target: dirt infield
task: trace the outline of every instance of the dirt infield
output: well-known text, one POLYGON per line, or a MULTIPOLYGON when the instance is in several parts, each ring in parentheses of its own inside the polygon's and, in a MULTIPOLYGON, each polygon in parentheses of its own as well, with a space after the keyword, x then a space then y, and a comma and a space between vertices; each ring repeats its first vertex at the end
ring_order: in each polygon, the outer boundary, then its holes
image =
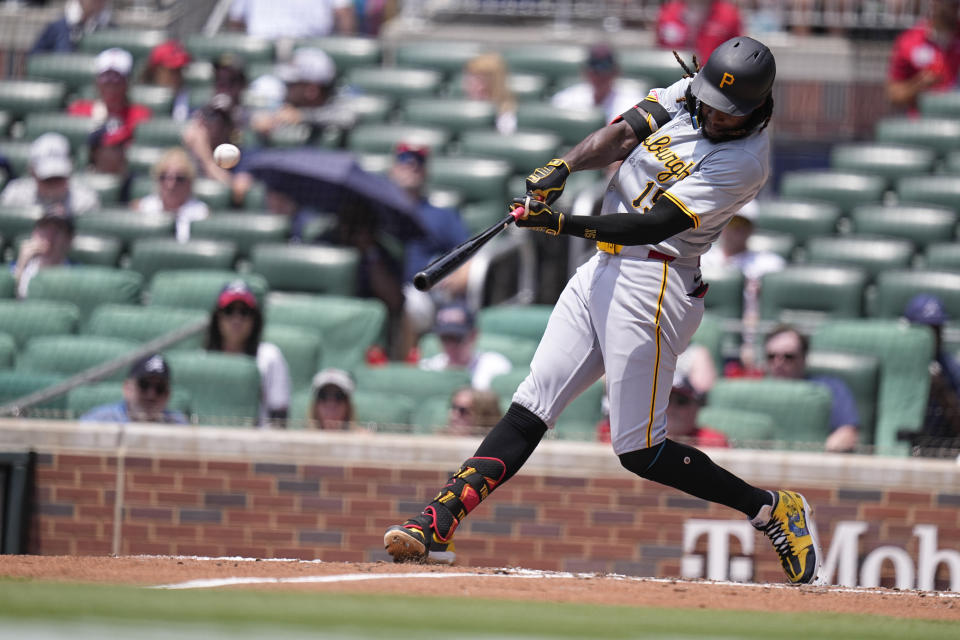
POLYGON ((901 591, 893 589, 849 589, 840 587, 773 585, 741 585, 728 583, 634 578, 622 576, 560 573, 505 569, 364 563, 360 564, 271 560, 148 557, 0 556, 0 576, 20 579, 178 588, 242 588, 300 590, 334 592, 476 597, 477 593, 498 599, 611 604, 631 606, 766 611, 812 611, 960 621, 960 593, 901 591))

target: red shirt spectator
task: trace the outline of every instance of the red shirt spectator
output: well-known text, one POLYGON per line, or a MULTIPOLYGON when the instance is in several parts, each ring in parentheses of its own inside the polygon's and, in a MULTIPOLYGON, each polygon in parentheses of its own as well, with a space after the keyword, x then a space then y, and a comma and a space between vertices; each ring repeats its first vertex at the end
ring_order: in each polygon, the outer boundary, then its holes
POLYGON ((139 123, 150 118, 152 114, 146 106, 130 103, 127 93, 128 79, 133 63, 131 54, 123 49, 113 48, 101 52, 96 58, 96 82, 99 98, 95 100, 87 99, 79 99, 70 104, 67 110, 70 115, 88 117, 92 117, 100 124, 104 124, 111 128, 126 128, 132 131, 139 123))
POLYGON ((662 48, 693 50, 701 63, 705 63, 708 57, 717 46, 729 39, 741 35, 743 30, 739 11, 733 3, 721 1, 697 0, 680 0, 666 3, 662 6, 658 15, 656 30, 658 46, 662 48))
POLYGON ((952 19, 942 24, 935 16, 929 21, 925 20, 900 34, 894 42, 889 64, 887 89, 890 100, 896 105, 916 111, 918 93, 928 90, 948 90, 956 87, 960 64, 960 31, 956 17, 956 9, 958 2, 943 2, 954 7, 952 19))

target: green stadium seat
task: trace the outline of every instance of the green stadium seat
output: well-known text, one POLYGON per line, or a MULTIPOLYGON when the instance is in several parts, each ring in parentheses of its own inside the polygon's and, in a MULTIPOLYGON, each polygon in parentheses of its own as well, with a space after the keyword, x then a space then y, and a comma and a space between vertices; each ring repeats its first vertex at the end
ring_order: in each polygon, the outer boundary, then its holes
POLYGON ((204 240, 194 239, 183 244, 172 238, 148 238, 134 242, 131 251, 129 268, 141 274, 145 281, 150 281, 156 272, 165 270, 186 269, 200 269, 231 270, 236 260, 237 250, 235 245, 230 241, 204 240))
POLYGON ((371 67, 380 66, 382 59, 382 45, 376 38, 357 36, 323 36, 325 37, 303 38, 298 40, 295 45, 295 49, 310 47, 322 48, 333 60, 339 75, 358 67, 371 67))
POLYGON ((155 116, 137 125, 133 139, 137 144, 142 145, 162 147, 174 147, 182 145, 182 136, 186 123, 182 121, 176 120, 171 117, 155 116))
POLYGON ((449 416, 450 398, 451 394, 445 396, 440 394, 424 398, 419 398, 412 412, 411 420, 414 433, 423 434, 439 433, 448 423, 449 416))
POLYGON ((721 431, 730 441, 747 444, 754 442, 768 442, 775 439, 777 430, 773 418, 769 414, 755 411, 748 411, 730 407, 710 406, 704 406, 697 413, 696 422, 699 427, 705 427, 721 431))
POLYGON ((196 270, 159 271, 151 280, 147 299, 148 305, 202 310, 208 312, 214 308, 218 294, 225 285, 235 280, 243 280, 250 287, 262 308, 268 288, 267 284, 263 277, 256 274, 240 274, 232 271, 196 270))
POLYGON ((29 339, 37 336, 71 334, 76 332, 80 319, 80 310, 74 303, 40 300, 25 300, 21 301, 5 299, 0 301, 0 331, 12 336, 19 348, 23 348, 29 339))
POLYGON ((82 182, 96 192, 103 206, 115 206, 119 200, 124 181, 123 177, 112 174, 89 172, 83 172, 74 175, 82 182))
MULTIPOLYGON (((144 343, 196 323, 209 320, 209 312, 205 310, 152 306, 111 304, 102 304, 95 309, 85 329, 86 334, 119 338, 138 343, 144 343)), ((205 331, 200 332, 165 349, 198 349, 204 347, 205 331)))
POLYGON ((901 239, 861 236, 829 236, 809 239, 805 254, 807 262, 814 264, 856 267, 864 270, 871 280, 887 269, 909 268, 914 252, 914 247, 911 242, 901 239))
POLYGON ((16 342, 13 336, 4 332, 0 332, 0 369, 9 369, 13 367, 15 362, 17 347, 16 342))
POLYGON ((780 195, 786 199, 802 199, 823 201, 833 203, 844 212, 848 212, 857 205, 881 202, 886 188, 886 180, 878 176, 847 172, 814 170, 787 171, 783 176, 780 187, 780 195))
POLYGON ((553 305, 498 305, 481 309, 477 316, 477 326, 481 335, 490 334, 497 334, 525 338, 539 342, 546 328, 549 317, 553 309, 553 305))
POLYGON ((72 150, 76 151, 86 147, 88 135, 97 128, 98 122, 91 117, 72 116, 65 113, 30 113, 25 116, 24 122, 25 139, 32 140, 47 132, 55 132, 64 135, 70 143, 72 150))
POLYGON ((53 82, 33 80, 4 80, 0 85, 0 109, 10 114, 12 119, 21 119, 25 114, 53 111, 57 111, 63 108, 66 94, 66 86, 59 82, 53 82))
POLYGON ((919 428, 923 421, 929 389, 929 364, 933 356, 933 335, 928 328, 914 326, 895 320, 868 319, 864 320, 840 320, 821 325, 811 337, 811 351, 841 351, 876 357, 880 360, 880 383, 873 443, 877 448, 877 453, 886 455, 907 453, 907 445, 896 441, 898 430, 919 428))
POLYGON ((458 207, 461 220, 471 235, 475 234, 502 220, 505 216, 505 200, 486 200, 478 202, 467 202, 458 207))
POLYGON ((290 221, 289 217, 270 214, 232 213, 217 213, 205 219, 191 223, 191 239, 208 239, 229 241, 236 245, 239 257, 249 257, 254 246, 260 244, 286 242, 290 233, 290 221))
MULTIPOLYGON (((648 79, 653 83, 653 87, 665 88, 680 80, 684 76, 684 71, 670 50, 647 48, 620 49, 617 53, 617 60, 623 76, 648 79)), ((692 61, 692 54, 688 52, 678 51, 682 58, 689 67, 692 61)))
POLYGON ((184 42, 185 47, 194 59, 207 60, 214 60, 224 53, 233 53, 243 58, 247 64, 262 62, 273 62, 275 53, 273 41, 261 39, 241 33, 219 33, 211 35, 198 33, 186 35, 184 42))
POLYGON ((832 169, 882 176, 890 186, 893 181, 901 177, 927 174, 933 171, 936 155, 933 150, 927 148, 875 143, 849 143, 836 145, 831 149, 830 162, 832 169))
POLYGON ((191 421, 209 425, 230 425, 251 426, 257 423, 261 390, 260 377, 254 357, 216 352, 182 350, 170 352, 167 356, 176 387, 187 391, 190 395, 191 421))
POLYGON ((331 104, 334 108, 341 108, 353 114, 358 124, 377 123, 383 123, 394 114, 395 106, 395 101, 388 97, 376 95, 355 95, 336 97, 331 104))
POLYGON ((397 431, 404 430, 413 424, 413 416, 415 411, 420 404, 416 399, 403 394, 369 391, 358 389, 353 396, 353 401, 355 412, 353 420, 361 425, 375 425, 378 430, 397 431))
POLYGON ((787 261, 791 261, 793 254, 798 245, 797 239, 792 234, 759 230, 753 232, 748 239, 747 246, 750 251, 775 253, 783 258, 787 261))
POLYGON ((881 143, 917 146, 928 148, 941 156, 960 147, 960 120, 952 118, 935 117, 891 117, 882 119, 876 124, 875 140, 881 143))
POLYGON ((513 171, 526 175, 536 168, 543 165, 558 154, 562 141, 558 135, 551 133, 518 132, 506 135, 483 131, 466 132, 461 136, 460 145, 462 151, 465 155, 496 158, 509 162, 513 171))
POLYGON ((921 249, 933 243, 952 237, 958 220, 957 213, 945 207, 929 206, 908 206, 904 205, 890 206, 873 205, 858 207, 851 212, 852 232, 858 234, 887 236, 909 240, 921 249))
POLYGON ((153 167, 160 159, 167 149, 164 147, 140 145, 132 142, 127 149, 127 160, 131 171, 136 174, 149 175, 153 167))
POLYGON ((587 47, 579 45, 541 43, 526 45, 512 45, 503 49, 502 53, 509 69, 515 72, 526 72, 542 74, 554 79, 575 75, 583 69, 588 57, 587 47))
POLYGON ((724 361, 723 353, 724 333, 724 329, 723 322, 720 316, 711 312, 705 312, 698 327, 691 340, 691 344, 699 345, 706 348, 709 351, 715 366, 719 369, 724 361))
POLYGON ((76 220, 76 227, 78 233, 111 237, 116 239, 126 247, 134 241, 143 238, 174 237, 174 217, 160 214, 154 215, 144 214, 127 209, 106 209, 100 211, 79 216, 76 220))
POLYGON ((941 167, 941 171, 944 173, 954 175, 960 174, 960 150, 948 153, 943 160, 941 167))
POLYGON ((956 271, 960 271, 960 242, 950 242, 934 243, 927 246, 924 258, 926 268, 934 270, 956 271))
POLYGON ((594 131, 603 127, 606 123, 606 118, 603 110, 598 108, 586 109, 565 109, 554 107, 547 103, 519 103, 517 110, 517 122, 519 130, 544 130, 554 132, 560 136, 564 144, 572 146, 594 131))
MULTIPOLYGON (((66 395, 66 406, 67 414, 75 419, 80 417, 92 409, 107 404, 115 404, 123 401, 123 388, 122 383, 114 382, 84 385, 71 389, 66 395)), ((181 411, 188 416, 190 412, 190 394, 184 390, 177 388, 176 377, 171 377, 173 383, 169 400, 167 406, 168 410, 181 411)))
POLYGON ((929 91, 920 93, 917 100, 920 113, 923 117, 944 118, 960 118, 960 92, 954 91, 940 92, 942 91, 929 91))
MULTIPOLYGON (((509 73, 506 82, 508 88, 517 102, 538 102, 546 100, 549 94, 550 78, 540 73, 509 73)), ((464 93, 463 80, 463 73, 456 73, 447 84, 449 93, 452 97, 463 97, 464 93)))
POLYGON ((281 243, 265 243, 254 246, 251 253, 252 270, 265 278, 272 290, 352 296, 357 294, 357 273, 360 259, 359 250, 348 247, 293 245, 281 243))
MULTIPOLYGON (((206 60, 194 60, 184 68, 183 72, 184 84, 191 89, 203 87, 209 91, 212 89, 214 78, 214 69, 212 63, 206 60)), ((195 106, 191 103, 191 109, 195 106)))
MULTIPOLYGON (((30 373, 15 369, 0 371, 0 404, 6 404, 14 401, 62 382, 65 376, 49 373, 30 373)), ((66 395, 59 395, 35 406, 26 415, 45 415, 51 412, 58 417, 62 417, 66 409, 66 395)))
POLYGON ((122 249, 122 243, 115 238, 91 235, 79 234, 73 238, 68 258, 72 261, 79 264, 112 267, 117 266, 122 249))
POLYGON ((346 73, 343 84, 358 92, 369 94, 380 95, 399 100, 403 100, 416 97, 430 97, 438 94, 442 85, 442 74, 437 71, 422 69, 406 69, 390 67, 364 67, 352 69, 346 73))
POLYGON ((150 109, 154 117, 162 117, 167 115, 171 112, 175 96, 172 89, 168 87, 157 85, 135 84, 129 87, 128 94, 131 102, 142 105, 150 109))
POLYGON ((451 98, 412 98, 404 102, 402 112, 403 121, 415 125, 441 127, 456 135, 471 129, 493 129, 497 115, 496 106, 489 101, 451 98))
POLYGON ((89 53, 69 52, 71 53, 33 53, 27 59, 27 77, 31 79, 43 79, 61 82, 67 86, 68 91, 74 91, 85 85, 94 84, 96 73, 95 59, 97 54, 89 53))
POLYGON ((52 267, 40 270, 31 281, 28 292, 28 300, 55 300, 75 303, 80 311, 81 326, 83 325, 97 306, 106 303, 137 304, 140 300, 143 278, 137 273, 124 270, 95 266, 78 265, 70 267, 52 267))
POLYGON ((128 51, 136 61, 146 60, 154 47, 164 42, 168 39, 166 31, 161 29, 111 28, 97 30, 84 35, 80 42, 78 47, 81 52, 92 54, 96 54, 106 49, 116 47, 128 51))
POLYGON ((430 158, 427 171, 428 183, 431 187, 445 187, 456 188, 468 202, 485 201, 500 201, 505 216, 505 204, 508 200, 507 185, 512 172, 509 164, 502 160, 456 156, 434 157, 430 158))
POLYGON ((720 317, 727 318, 741 318, 743 313, 743 295, 744 277, 740 269, 730 268, 714 269, 704 268, 703 273, 703 281, 709 284, 709 289, 704 298, 705 310, 720 317))
POLYGON ((11 239, 30 234, 36 223, 42 215, 42 209, 38 206, 17 207, 5 206, 0 206, 0 233, 4 238, 11 239))
POLYGON ((400 44, 395 50, 395 60, 398 67, 429 69, 439 71, 449 76, 461 71, 467 62, 486 50, 484 44, 474 41, 455 41, 409 42, 400 44))
MULTIPOLYGON (((194 180, 193 187, 194 196, 205 203, 212 210, 221 210, 229 207, 231 198, 230 187, 216 180, 199 177, 194 180)), ((150 194, 155 190, 153 177, 144 175, 135 177, 131 186, 131 199, 138 199, 150 194)))
MULTIPOLYGON (((138 345, 134 342, 118 338, 86 335, 59 335, 57 336, 40 336, 30 339, 18 358, 16 367, 18 371, 38 373, 53 373, 70 376, 120 357, 133 351, 138 345)), ((105 379, 118 381, 125 379, 129 367, 122 367, 105 379)))
MULTIPOLYGON (((0 110, 0 138, 5 138, 9 134, 9 130, 14 118, 8 111, 0 110)), ((0 184, 0 190, 2 190, 2 184, 0 184)))
POLYGON ((354 127, 351 131, 347 145, 350 150, 360 153, 392 153, 400 141, 425 146, 431 149, 432 154, 442 154, 450 144, 451 134, 444 129, 400 124, 361 124, 354 127))
POLYGON ((707 406, 769 414, 775 427, 774 440, 789 443, 823 443, 830 431, 829 421, 832 399, 830 391, 823 386, 808 381, 765 378, 767 379, 719 379, 709 393, 707 406))
POLYGON ((275 344, 281 351, 287 363, 293 390, 299 390, 309 388, 313 377, 319 369, 322 351, 320 338, 316 334, 301 327, 291 326, 272 323, 265 326, 262 336, 263 341, 275 344))
POLYGON ((265 306, 266 325, 277 324, 299 326, 320 337, 323 347, 322 359, 324 367, 335 367, 351 369, 363 362, 367 348, 377 344, 383 344, 386 336, 387 314, 385 305, 378 299, 365 299, 325 295, 283 294, 271 293, 265 306))
POLYGON ((835 377, 844 381, 850 389, 854 397, 860 419, 861 440, 865 442, 874 442, 874 425, 876 417, 876 407, 879 390, 880 372, 880 362, 877 357, 870 355, 830 351, 814 351, 807 354, 805 371, 807 376, 835 377))
POLYGON ((556 429, 559 438, 580 440, 585 439, 596 440, 596 425, 602 418, 602 401, 604 394, 604 384, 602 380, 598 380, 572 401, 564 410, 557 420, 556 429))
POLYGON ((0 299, 10 299, 15 297, 15 281, 10 269, 0 269, 0 299))
POLYGON ((822 320, 826 316, 837 318, 858 317, 863 315, 864 301, 864 292, 867 282, 867 274, 862 269, 813 265, 791 265, 782 270, 766 274, 762 277, 759 304, 761 318, 769 320, 789 320, 793 314, 808 315, 812 319, 822 320))
POLYGON ((24 175, 28 172, 29 158, 29 150, 31 143, 27 141, 0 140, 0 153, 7 159, 16 175, 24 175))
POLYGON ((927 293, 936 295, 943 303, 948 315, 952 318, 960 318, 960 273, 948 271, 918 270, 892 270, 881 273, 878 277, 875 303, 872 315, 883 318, 901 317, 909 300, 918 293, 927 293))
POLYGON ((960 211, 960 186, 956 176, 944 175, 937 175, 933 176, 919 176, 904 178, 897 181, 896 190, 900 203, 923 204, 948 207, 955 211, 960 211))
MULTIPOLYGON (((487 334, 483 333, 478 333, 475 347, 477 352, 484 352, 488 351, 500 353, 509 359, 514 366, 528 368, 538 345, 538 341, 530 338, 520 337, 494 333, 487 334)), ((420 354, 422 358, 433 356, 443 351, 439 337, 433 333, 428 333, 422 337, 419 343, 420 354)))
POLYGON ((402 363, 389 363, 382 366, 362 366, 355 368, 354 373, 358 388, 367 391, 375 391, 401 394, 419 401, 425 401, 432 397, 440 397, 448 399, 455 390, 470 384, 470 374, 465 370, 429 371, 421 369, 416 366, 402 363))

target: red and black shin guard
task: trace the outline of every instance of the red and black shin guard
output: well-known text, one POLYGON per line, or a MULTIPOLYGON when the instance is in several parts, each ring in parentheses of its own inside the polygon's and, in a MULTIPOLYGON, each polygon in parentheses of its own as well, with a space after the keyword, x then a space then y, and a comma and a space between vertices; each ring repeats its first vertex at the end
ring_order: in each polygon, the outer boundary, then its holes
POLYGON ((475 457, 467 460, 420 515, 427 517, 437 538, 444 543, 450 539, 460 522, 488 496, 497 486, 503 482, 506 475, 506 464, 498 458, 475 457))

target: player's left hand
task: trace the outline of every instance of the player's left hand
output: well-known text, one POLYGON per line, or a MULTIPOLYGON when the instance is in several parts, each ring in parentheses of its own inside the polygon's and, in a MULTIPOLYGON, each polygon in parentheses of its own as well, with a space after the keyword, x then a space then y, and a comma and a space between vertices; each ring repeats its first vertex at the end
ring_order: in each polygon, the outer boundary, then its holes
POLYGON ((559 235, 562 231, 564 216, 562 212, 552 210, 548 204, 527 196, 523 198, 514 198, 509 206, 511 211, 518 207, 524 207, 524 214, 515 221, 517 226, 543 232, 549 235, 559 235))

